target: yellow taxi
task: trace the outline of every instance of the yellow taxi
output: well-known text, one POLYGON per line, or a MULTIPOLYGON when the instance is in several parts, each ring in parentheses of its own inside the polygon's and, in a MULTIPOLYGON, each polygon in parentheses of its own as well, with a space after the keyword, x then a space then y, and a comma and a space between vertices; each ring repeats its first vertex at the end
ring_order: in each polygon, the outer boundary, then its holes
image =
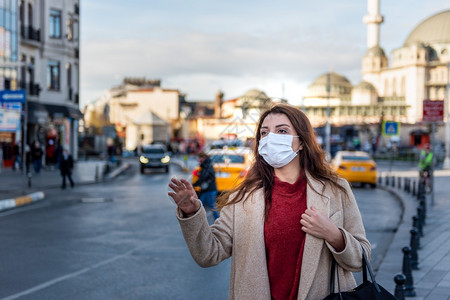
MULTIPOLYGON (((219 193, 224 191, 228 191, 243 181, 253 161, 253 154, 250 148, 242 147, 238 147, 236 148, 213 149, 206 152, 209 156, 212 162, 215 171, 217 188, 219 193)), ((198 172, 200 171, 200 167, 198 167, 193 170, 193 175, 192 182, 195 183, 198 179, 198 172)), ((198 187, 194 187, 198 191, 200 191, 198 187)))
POLYGON ((377 170, 376 164, 375 162, 368 153, 361 151, 338 151, 335 156, 332 160, 331 163, 337 173, 348 181, 353 183, 357 183, 370 184, 371 188, 376 188, 377 170))

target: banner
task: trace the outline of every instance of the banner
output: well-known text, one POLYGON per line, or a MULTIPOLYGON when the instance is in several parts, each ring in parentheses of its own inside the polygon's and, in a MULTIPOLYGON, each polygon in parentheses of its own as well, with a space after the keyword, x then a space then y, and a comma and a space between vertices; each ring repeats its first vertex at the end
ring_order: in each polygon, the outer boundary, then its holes
POLYGON ((20 111, 12 109, 7 109, 0 107, 0 132, 15 132, 20 129, 20 111))

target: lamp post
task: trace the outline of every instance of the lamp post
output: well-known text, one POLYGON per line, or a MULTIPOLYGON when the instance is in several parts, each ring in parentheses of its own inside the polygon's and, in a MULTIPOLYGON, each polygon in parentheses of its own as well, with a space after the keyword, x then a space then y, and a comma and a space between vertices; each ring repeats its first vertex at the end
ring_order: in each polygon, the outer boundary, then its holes
POLYGON ((330 142, 331 144, 330 138, 331 140, 330 134, 331 136, 330 119, 330 75, 332 74, 328 73, 327 74, 327 83, 326 87, 327 95, 327 115, 325 131, 325 139, 326 151, 330 157, 331 160, 331 147, 330 142))
POLYGON ((445 169, 450 169, 450 116, 449 111, 450 99, 450 62, 448 62, 447 65, 447 83, 446 90, 445 105, 444 114, 446 118, 445 127, 445 157, 443 165, 444 170, 445 169))

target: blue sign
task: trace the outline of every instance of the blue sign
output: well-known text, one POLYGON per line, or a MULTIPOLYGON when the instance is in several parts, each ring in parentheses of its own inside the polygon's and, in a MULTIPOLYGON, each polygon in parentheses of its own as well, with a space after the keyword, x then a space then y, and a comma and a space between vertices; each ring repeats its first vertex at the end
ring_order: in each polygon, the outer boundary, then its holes
POLYGON ((383 136, 398 136, 400 133, 400 124, 399 122, 389 121, 384 121, 382 125, 383 130, 382 132, 383 136))
POLYGON ((19 102, 24 103, 25 101, 25 90, 0 90, 0 102, 19 102))

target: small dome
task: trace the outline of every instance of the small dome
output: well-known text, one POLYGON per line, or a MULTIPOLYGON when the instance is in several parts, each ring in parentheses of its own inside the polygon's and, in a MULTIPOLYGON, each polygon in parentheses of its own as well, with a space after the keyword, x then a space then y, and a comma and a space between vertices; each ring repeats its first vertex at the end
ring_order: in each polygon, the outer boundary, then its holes
POLYGON ((363 81, 354 87, 354 89, 359 90, 368 90, 374 92, 376 92, 376 88, 370 83, 366 81, 363 81))
POLYGON ((352 86, 349 80, 345 77, 337 73, 331 72, 332 73, 327 73, 320 76, 308 87, 308 97, 321 97, 327 95, 328 74, 330 81, 330 91, 333 95, 337 96, 338 95, 342 96, 351 94, 352 86))
POLYGON ((269 97, 263 92, 257 89, 252 89, 248 91, 240 98, 243 98, 257 100, 262 100, 264 101, 269 100, 269 97))
POLYGON ((384 51, 381 47, 377 46, 375 46, 367 50, 366 55, 366 56, 379 57, 384 57, 386 56, 384 51))
POLYGON ((423 21, 410 33, 405 42, 403 46, 409 46, 415 43, 433 44, 434 43, 450 43, 450 10, 446 10, 436 14, 430 17, 423 21))
POLYGON ((326 85, 328 80, 327 78, 328 74, 330 74, 330 85, 334 85, 345 86, 351 87, 352 86, 350 82, 347 78, 342 75, 332 72, 330 73, 327 73, 320 76, 313 82, 312 86, 321 85, 326 85))

